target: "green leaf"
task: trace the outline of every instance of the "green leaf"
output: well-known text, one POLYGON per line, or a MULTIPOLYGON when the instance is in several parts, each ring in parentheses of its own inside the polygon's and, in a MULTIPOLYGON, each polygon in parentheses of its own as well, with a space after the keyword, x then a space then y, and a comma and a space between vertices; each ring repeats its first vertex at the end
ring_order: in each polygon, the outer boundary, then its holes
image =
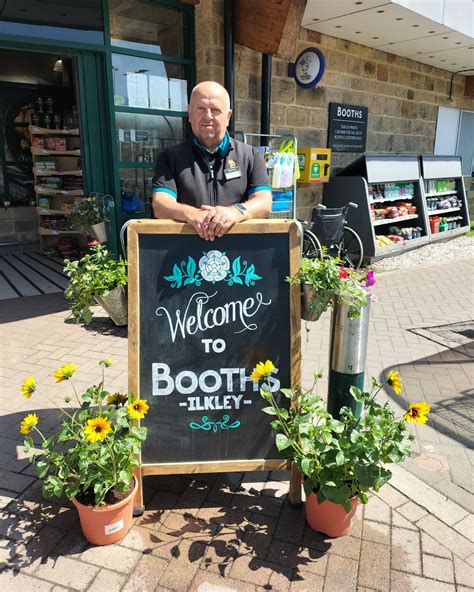
POLYGON ((344 464, 345 460, 344 454, 342 451, 338 451, 340 452, 337 452, 335 460, 337 466, 340 466, 344 464))
POLYGON ((278 412, 272 407, 264 407, 266 408, 262 408, 262 411, 267 414, 272 415, 278 415, 278 412))
POLYGON ((365 397, 364 398, 364 394, 358 387, 354 386, 350 386, 350 392, 354 399, 358 402, 363 402, 365 397))
POLYGON ((276 446, 279 452, 285 449, 286 449, 291 446, 291 440, 287 438, 284 434, 277 434, 275 440, 276 446))
POLYGON ((359 494, 359 499, 362 504, 364 504, 368 503, 368 496, 366 492, 360 491, 359 494))
POLYGON ((281 388, 280 391, 282 395, 291 400, 293 399, 294 395, 293 391, 291 389, 281 388))

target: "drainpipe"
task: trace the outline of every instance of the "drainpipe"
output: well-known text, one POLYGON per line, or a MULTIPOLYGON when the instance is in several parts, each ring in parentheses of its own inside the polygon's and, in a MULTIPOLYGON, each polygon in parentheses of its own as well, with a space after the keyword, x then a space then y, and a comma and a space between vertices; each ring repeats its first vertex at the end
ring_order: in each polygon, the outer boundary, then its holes
MULTIPOLYGON (((230 97, 230 106, 233 111, 235 106, 234 85, 234 47, 233 24, 233 0, 224 0, 224 85, 230 97)), ((228 130, 230 135, 234 137, 234 116, 232 116, 229 123, 228 130)))
MULTIPOLYGON (((260 134, 270 134, 270 122, 271 100, 271 90, 272 68, 272 56, 268 54, 262 54, 262 76, 261 99, 261 119, 260 134)), ((268 139, 262 138, 262 145, 268 145, 268 139)))

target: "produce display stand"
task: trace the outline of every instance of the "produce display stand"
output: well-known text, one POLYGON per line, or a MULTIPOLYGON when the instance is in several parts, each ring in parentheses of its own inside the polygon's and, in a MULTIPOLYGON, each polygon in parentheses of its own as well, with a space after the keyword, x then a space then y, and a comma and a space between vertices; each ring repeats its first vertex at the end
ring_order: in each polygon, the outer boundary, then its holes
POLYGON ((442 156, 422 155, 420 159, 421 172, 423 180, 423 197, 429 222, 428 228, 430 241, 443 240, 463 234, 469 230, 470 224, 468 208, 465 189, 462 174, 461 156, 442 156))
POLYGON ((33 161, 34 186, 37 204, 36 210, 38 218, 38 231, 42 252, 47 251, 56 244, 62 235, 83 235, 82 231, 74 227, 70 217, 75 211, 78 203, 84 196, 81 163, 81 151, 79 133, 79 129, 60 130, 30 126, 29 130, 32 138, 32 145, 31 149, 33 161))
POLYGON ((324 188, 323 204, 327 207, 342 207, 351 201, 358 205, 357 209, 350 208, 347 217, 347 224, 359 234, 364 248, 364 259, 371 261, 398 254, 429 242, 429 226, 422 182, 420 175, 419 160, 417 156, 390 155, 377 155, 365 154, 349 165, 338 175, 331 178, 324 188))

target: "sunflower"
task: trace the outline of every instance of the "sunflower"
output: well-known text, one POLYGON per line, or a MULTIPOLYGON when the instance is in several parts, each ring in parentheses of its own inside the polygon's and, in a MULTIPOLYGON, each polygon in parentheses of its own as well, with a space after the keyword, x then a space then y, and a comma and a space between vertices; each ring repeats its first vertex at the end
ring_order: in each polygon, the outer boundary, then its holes
POLYGON ((250 377, 252 381, 257 382, 265 378, 270 376, 275 367, 273 363, 269 359, 265 362, 258 362, 250 377))
POLYGON ((398 396, 401 392, 403 387, 400 376, 398 371, 389 371, 388 374, 387 383, 394 391, 398 396))
POLYGON ((59 383, 63 381, 68 380, 73 376, 77 369, 78 365, 70 363, 71 364, 65 364, 57 369, 53 374, 53 377, 56 378, 56 383, 59 383))
POLYGON ((128 399, 128 396, 123 394, 119 392, 117 392, 108 396, 106 400, 106 404, 109 405, 113 405, 117 406, 125 404, 128 399))
POLYGON ((430 412, 430 408, 426 402, 422 402, 420 403, 410 404, 408 411, 404 415, 404 420, 408 422, 419 423, 425 424, 428 420, 427 414, 430 412))
POLYGON ((111 422, 104 417, 99 416, 93 419, 88 420, 87 425, 84 429, 84 433, 86 437, 90 442, 94 443, 98 441, 103 442, 105 438, 112 428, 111 426, 111 422))
POLYGON ((135 419, 140 420, 144 417, 147 412, 149 407, 146 401, 147 400, 137 399, 128 405, 128 414, 131 419, 135 419))
POLYGON ((33 376, 29 376, 22 384, 21 386, 21 390, 23 397, 29 399, 35 391, 36 389, 36 382, 33 376))
POLYGON ((30 433, 37 424, 39 420, 38 421, 38 416, 36 414, 32 413, 33 414, 29 414, 21 421, 20 428, 20 433, 24 435, 26 435, 30 433))

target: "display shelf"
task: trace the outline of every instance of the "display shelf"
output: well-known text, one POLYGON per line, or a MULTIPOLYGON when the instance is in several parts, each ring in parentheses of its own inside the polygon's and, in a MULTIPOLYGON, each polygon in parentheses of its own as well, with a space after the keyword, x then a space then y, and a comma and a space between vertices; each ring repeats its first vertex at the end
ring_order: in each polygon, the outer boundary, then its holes
POLYGON ((45 128, 34 126, 30 126, 30 133, 34 135, 51 135, 56 136, 54 135, 73 136, 79 136, 79 129, 77 128, 66 130, 59 130, 55 129, 45 128))
POLYGON ((409 215, 392 218, 377 219, 373 221, 373 226, 378 226, 400 222, 413 219, 418 219, 419 215, 417 214, 413 214, 409 215))
POLYGON ((431 233, 430 240, 435 241, 452 238, 460 235, 464 234, 470 230, 470 226, 460 226, 462 227, 435 233, 431 233))
POLYGON ((62 196, 67 197, 69 196, 82 197, 84 196, 84 190, 60 190, 50 189, 40 186, 35 186, 35 192, 40 195, 62 196))
POLYGON ((459 193, 455 190, 451 190, 453 191, 435 192, 429 193, 425 193, 425 197, 436 197, 440 196, 453 195, 459 193))
POLYGON ((69 215, 75 213, 74 211, 67 211, 55 209, 36 207, 36 211, 40 216, 57 215, 69 215))
POLYGON ((413 200, 413 196, 407 196, 403 197, 393 198, 388 198, 369 200, 371 204, 388 202, 399 201, 409 201, 413 200))
POLYGON ((33 172, 35 176, 43 177, 48 176, 82 176, 82 170, 72 170, 68 171, 60 170, 56 170, 38 171, 34 167, 33 172))
POLYGON ((38 229, 39 234, 43 236, 54 236, 62 234, 82 234, 82 231, 77 229, 71 230, 52 229, 46 228, 39 226, 38 229))
POLYGON ((370 262, 374 260, 412 249, 428 243, 429 224, 421 184, 419 161, 417 156, 365 154, 344 169, 325 186, 323 202, 328 208, 345 206, 349 201, 357 203, 358 209, 349 208, 347 216, 347 225, 357 232, 363 244, 365 260, 370 262), (421 235, 419 238, 405 240, 386 247, 377 247, 377 236, 388 234, 387 225, 399 226, 401 231, 414 226, 421 235), (372 219, 375 205, 390 202, 397 208, 397 202, 410 202, 416 209, 416 213, 387 218, 372 219), (395 197, 397 193, 405 191, 408 195, 395 197), (391 197, 385 197, 386 192, 391 197))
POLYGON ((64 226, 77 206, 76 201, 84 197, 81 162, 81 147, 79 133, 79 129, 60 130, 29 126, 32 142, 31 150, 33 162, 34 188, 38 203, 36 210, 41 250, 46 251, 55 246, 60 235, 84 235, 80 229, 70 229, 66 230, 47 228, 47 216, 60 216, 64 226), (73 185, 74 189, 53 189, 43 185, 47 178, 60 177, 56 186, 62 187, 64 178, 70 177, 69 186, 73 185), (79 178, 82 180, 72 183, 72 178, 79 178), (71 209, 65 211, 63 206, 71 209))
POLYGON ((459 207, 453 207, 453 208, 430 210, 427 211, 428 216, 437 215, 442 215, 447 213, 456 211, 460 211, 462 209, 459 207))
POLYGON ((460 221, 460 227, 439 232, 432 232, 432 227, 428 226, 430 241, 437 241, 454 237, 466 233, 470 228, 470 222, 468 206, 462 173, 461 156, 445 156, 423 155, 420 159, 420 163, 422 178, 423 199, 427 209, 427 217, 438 216, 442 218, 451 212, 456 212, 460 221), (453 202, 449 208, 431 210, 427 208, 427 199, 439 197, 453 202), (439 181, 442 187, 445 181, 447 186, 456 188, 444 191, 432 191, 439 181))
POLYGON ((81 149, 63 150, 49 150, 38 147, 32 147, 31 151, 33 155, 40 156, 81 156, 81 149))

